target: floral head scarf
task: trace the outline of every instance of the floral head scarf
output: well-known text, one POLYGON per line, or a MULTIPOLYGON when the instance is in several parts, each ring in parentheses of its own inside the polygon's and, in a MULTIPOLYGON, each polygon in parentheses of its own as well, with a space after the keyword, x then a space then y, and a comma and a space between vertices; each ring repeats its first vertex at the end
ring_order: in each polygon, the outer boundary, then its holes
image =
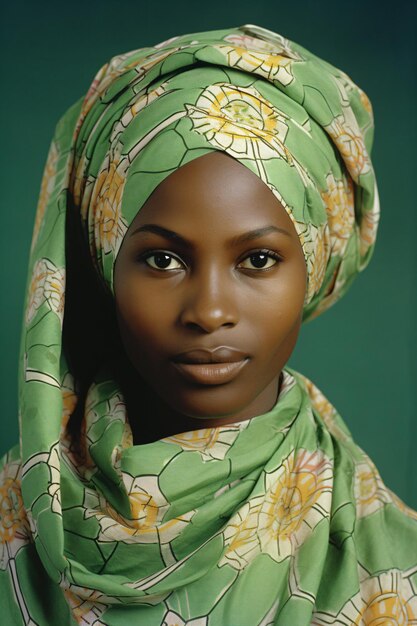
MULTIPOLYGON (((263 180, 286 209, 300 237, 308 270, 308 287, 304 315, 305 319, 322 312, 343 294, 356 274, 367 264, 374 244, 379 210, 374 174, 369 156, 373 135, 372 109, 367 96, 345 74, 277 34, 255 27, 175 38, 150 49, 142 49, 116 57, 97 74, 84 101, 68 146, 72 157, 70 191, 84 221, 92 257, 107 285, 112 289, 114 263, 124 235, 137 212, 160 182, 181 165, 212 150, 224 151, 241 162, 263 180)), ((61 124, 68 124, 68 115, 61 124)))
POLYGON ((253 25, 240 28, 189 35, 116 57, 97 74, 85 98, 68 111, 58 125, 46 165, 33 235, 20 365, 21 459, 13 451, 5 458, 0 487, 7 493, 0 523, 0 593, 5 583, 16 601, 10 610, 27 624, 61 623, 66 606, 77 623, 114 626, 128 621, 155 626, 205 626, 354 623, 381 616, 382 605, 390 618, 403 607, 410 624, 417 619, 417 557, 407 548, 416 538, 415 516, 386 489, 370 460, 358 449, 336 411, 308 380, 286 370, 277 405, 268 413, 242 423, 184 433, 142 446, 133 446, 123 393, 105 367, 95 373, 86 399, 82 398, 63 340, 62 327, 67 294, 67 260, 81 252, 67 242, 68 215, 75 215, 88 244, 90 256, 109 294, 113 292, 113 267, 127 228, 157 185, 180 166, 213 150, 225 151, 261 178, 286 209, 298 233, 309 272, 304 319, 320 314, 341 296, 371 256, 378 219, 378 198, 370 156, 373 132, 372 109, 366 96, 345 74, 279 35, 253 25), (84 411, 81 436, 86 454, 81 462, 71 448, 66 425, 78 405, 84 411), (38 602, 43 583, 48 602, 38 602))

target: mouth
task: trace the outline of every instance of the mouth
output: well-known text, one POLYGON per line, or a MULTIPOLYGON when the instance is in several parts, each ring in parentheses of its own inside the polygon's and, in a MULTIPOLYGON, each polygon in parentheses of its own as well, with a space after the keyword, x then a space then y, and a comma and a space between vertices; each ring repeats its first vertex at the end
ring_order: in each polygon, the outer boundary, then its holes
POLYGON ((220 346, 212 349, 204 348, 194 348, 176 355, 173 359, 174 362, 179 363, 202 364, 217 363, 215 364, 238 362, 248 357, 248 354, 234 348, 227 346, 220 346))
POLYGON ((245 366, 249 359, 248 354, 236 349, 226 346, 220 346, 213 349, 197 348, 181 353, 173 358, 174 367, 188 380, 195 383, 205 385, 217 385, 229 382, 235 378, 245 366))
POLYGON ((174 362, 174 367, 188 380, 195 383, 205 385, 218 385, 227 383, 233 380, 245 366, 249 360, 247 357, 238 361, 210 363, 194 363, 174 362))

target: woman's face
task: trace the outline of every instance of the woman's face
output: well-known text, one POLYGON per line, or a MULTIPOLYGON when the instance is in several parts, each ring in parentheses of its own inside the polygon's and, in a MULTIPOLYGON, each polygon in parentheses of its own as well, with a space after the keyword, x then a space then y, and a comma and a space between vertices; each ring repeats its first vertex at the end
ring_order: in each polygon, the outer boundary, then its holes
POLYGON ((139 212, 129 228, 117 257, 114 281, 116 308, 121 337, 127 354, 137 372, 169 407, 182 415, 195 418, 216 418, 225 423, 246 419, 270 410, 276 401, 280 374, 295 345, 300 326, 306 286, 306 267, 299 239, 287 213, 265 184, 242 164, 223 153, 213 152, 192 161, 174 172, 159 185, 139 212))

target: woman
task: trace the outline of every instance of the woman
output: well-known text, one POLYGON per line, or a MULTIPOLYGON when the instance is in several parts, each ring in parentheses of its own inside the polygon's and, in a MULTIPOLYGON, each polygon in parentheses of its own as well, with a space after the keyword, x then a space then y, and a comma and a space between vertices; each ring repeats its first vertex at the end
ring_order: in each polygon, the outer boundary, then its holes
POLYGON ((226 626, 417 623, 417 516, 384 486, 374 465, 354 443, 340 416, 309 380, 285 368, 302 320, 319 314, 340 298, 371 256, 378 219, 378 199, 370 156, 373 128, 371 106, 365 94, 343 73, 277 34, 252 25, 242 28, 189 35, 115 58, 99 72, 85 99, 71 108, 58 125, 49 155, 34 229, 20 371, 21 446, 5 456, 2 477, 0 597, 7 624, 117 624, 226 626))

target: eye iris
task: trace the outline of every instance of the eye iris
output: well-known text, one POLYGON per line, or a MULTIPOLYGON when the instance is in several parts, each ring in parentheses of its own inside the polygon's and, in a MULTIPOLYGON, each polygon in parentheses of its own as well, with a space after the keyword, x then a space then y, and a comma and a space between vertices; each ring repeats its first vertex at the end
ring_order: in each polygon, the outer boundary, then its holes
POLYGON ((165 269, 169 266, 171 262, 171 258, 169 255, 162 253, 158 253, 153 255, 155 265, 159 268, 161 269, 165 269))
POLYGON ((267 263, 269 258, 266 254, 259 253, 250 256, 250 260, 252 265, 257 268, 263 268, 266 264, 267 263))

